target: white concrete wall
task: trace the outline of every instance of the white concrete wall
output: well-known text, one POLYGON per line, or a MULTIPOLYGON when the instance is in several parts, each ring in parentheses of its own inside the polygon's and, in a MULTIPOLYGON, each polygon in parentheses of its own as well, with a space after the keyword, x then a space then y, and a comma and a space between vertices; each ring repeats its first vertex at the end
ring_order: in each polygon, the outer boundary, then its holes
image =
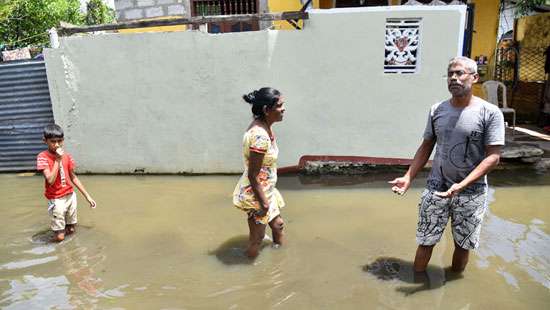
POLYGON ((274 125, 280 148, 280 166, 296 165, 301 155, 346 155, 411 158, 420 142, 429 107, 437 101, 448 97, 444 76, 448 60, 461 52, 464 16, 464 7, 393 7, 312 11, 303 31, 264 31, 213 35, 193 31, 165 33, 116 34, 92 36, 75 36, 62 39, 60 48, 46 50, 47 70, 55 120, 66 129, 66 147, 76 158, 80 171, 102 173, 134 172, 136 168, 152 173, 226 173, 242 171, 241 141, 243 132, 251 120, 250 107, 241 100, 241 95, 256 88, 270 86, 280 89, 287 99, 287 110, 284 122, 274 125), (388 17, 422 17, 420 69, 417 74, 389 75, 383 73, 385 22, 388 17))

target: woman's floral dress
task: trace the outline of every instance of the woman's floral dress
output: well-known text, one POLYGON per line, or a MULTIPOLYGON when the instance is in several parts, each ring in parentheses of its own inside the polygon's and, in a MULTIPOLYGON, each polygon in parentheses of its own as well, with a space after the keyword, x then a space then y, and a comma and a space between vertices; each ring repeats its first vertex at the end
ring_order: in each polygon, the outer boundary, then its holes
POLYGON ((284 207, 285 203, 281 195, 275 186, 277 181, 277 165, 278 149, 275 139, 270 137, 266 130, 257 126, 253 126, 244 134, 243 143, 244 171, 233 193, 233 202, 236 207, 246 212, 251 217, 253 216, 258 224, 267 224, 280 214, 280 208, 284 207), (251 151, 254 152, 265 154, 263 160, 259 174, 260 184, 269 202, 269 210, 265 216, 261 217, 255 215, 255 211, 260 209, 260 205, 253 192, 248 177, 249 157, 251 151))

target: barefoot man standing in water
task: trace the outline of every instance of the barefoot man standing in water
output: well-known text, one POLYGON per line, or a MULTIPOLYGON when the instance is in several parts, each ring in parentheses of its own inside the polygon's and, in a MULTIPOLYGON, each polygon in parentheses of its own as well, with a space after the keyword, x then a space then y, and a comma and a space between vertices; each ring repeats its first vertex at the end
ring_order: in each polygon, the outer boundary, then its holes
POLYGON ((452 270, 459 272, 464 270, 468 261, 469 250, 474 249, 478 246, 482 219, 487 208, 487 181, 486 174, 499 163, 501 147, 504 143, 504 118, 498 107, 472 95, 472 85, 478 81, 477 64, 467 57, 456 57, 449 62, 447 77, 448 89, 453 98, 432 106, 429 115, 422 142, 415 155, 412 163, 405 175, 389 182, 392 186, 392 191, 400 195, 406 192, 414 178, 427 162, 435 146, 437 145, 432 167, 419 206, 419 216, 416 237, 418 245, 414 262, 414 271, 419 272, 425 271, 430 259, 434 245, 439 241, 450 217, 455 248, 452 263, 452 270))

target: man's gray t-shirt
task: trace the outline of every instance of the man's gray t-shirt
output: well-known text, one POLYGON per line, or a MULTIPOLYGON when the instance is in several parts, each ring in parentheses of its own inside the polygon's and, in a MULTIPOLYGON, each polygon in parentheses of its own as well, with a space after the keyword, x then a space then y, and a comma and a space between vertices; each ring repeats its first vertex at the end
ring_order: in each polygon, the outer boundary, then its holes
MULTIPOLYGON (((423 138, 427 140, 436 140, 436 149, 430 174, 428 178, 428 189, 445 192, 452 184, 461 182, 485 157, 485 147, 491 145, 504 145, 504 116, 498 107, 474 96, 471 103, 466 108, 457 108, 451 105, 449 100, 435 104, 431 108, 423 138)), ((462 192, 476 192, 484 188, 487 183, 485 175, 477 180, 462 192)))

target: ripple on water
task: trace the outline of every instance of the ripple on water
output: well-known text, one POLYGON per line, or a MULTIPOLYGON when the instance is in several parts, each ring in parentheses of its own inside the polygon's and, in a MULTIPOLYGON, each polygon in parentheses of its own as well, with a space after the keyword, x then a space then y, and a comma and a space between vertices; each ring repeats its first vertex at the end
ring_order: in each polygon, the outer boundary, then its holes
MULTIPOLYGON (((33 243, 38 244, 60 244, 58 243, 53 241, 54 239, 54 233, 51 229, 48 229, 37 232, 30 237, 30 241, 33 243)), ((78 234, 89 230, 94 227, 84 225, 77 225, 77 231, 75 234, 67 235, 66 234, 65 239, 62 243, 64 243, 68 242, 78 234)))
POLYGON ((27 268, 33 266, 44 264, 54 261, 55 261, 59 258, 56 256, 49 256, 49 257, 27 260, 23 260, 15 262, 10 262, 0 266, 0 270, 5 270, 22 269, 27 268))
POLYGON ((41 246, 35 247, 30 250, 23 251, 23 253, 33 254, 38 255, 47 254, 55 251, 55 246, 51 244, 52 245, 41 246))

